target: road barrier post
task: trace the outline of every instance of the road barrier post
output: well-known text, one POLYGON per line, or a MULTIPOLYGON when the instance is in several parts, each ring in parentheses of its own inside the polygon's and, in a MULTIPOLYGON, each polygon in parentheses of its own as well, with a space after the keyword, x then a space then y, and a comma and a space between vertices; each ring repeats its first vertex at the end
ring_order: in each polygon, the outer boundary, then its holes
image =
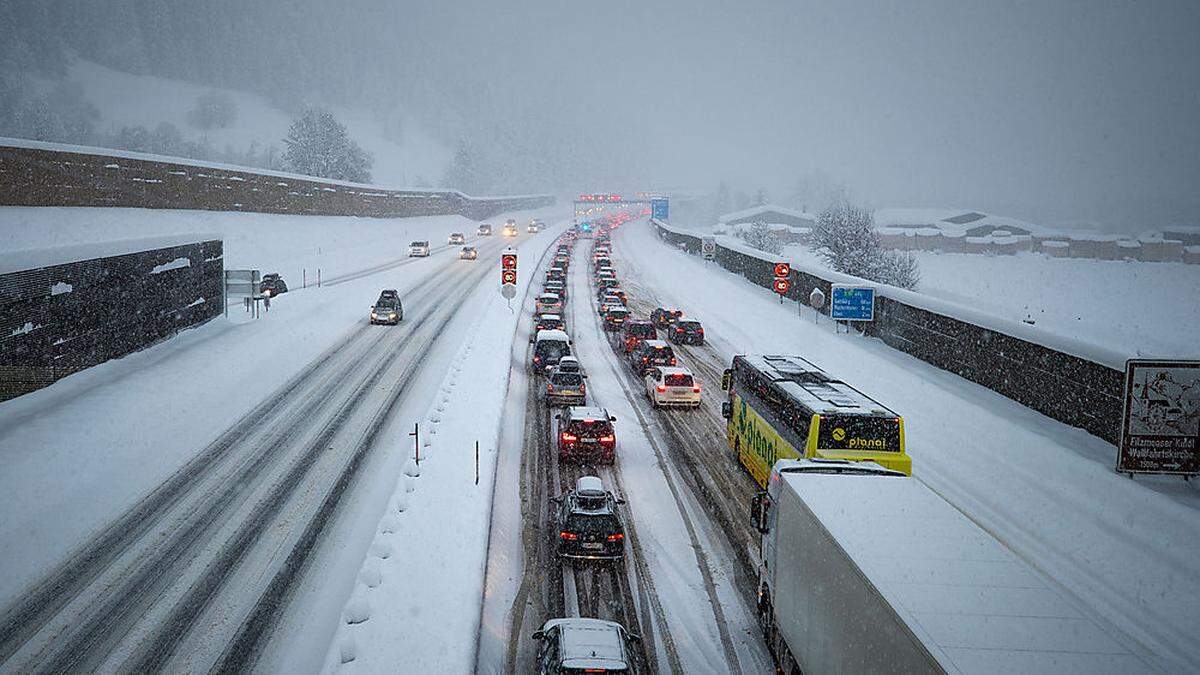
POLYGON ((414 437, 415 460, 418 467, 420 463, 420 453, 419 430, 419 423, 414 423, 414 431, 409 433, 410 436, 414 437))
POLYGON ((478 485, 480 477, 479 474, 479 442, 480 441, 476 440, 475 445, 475 485, 478 485))

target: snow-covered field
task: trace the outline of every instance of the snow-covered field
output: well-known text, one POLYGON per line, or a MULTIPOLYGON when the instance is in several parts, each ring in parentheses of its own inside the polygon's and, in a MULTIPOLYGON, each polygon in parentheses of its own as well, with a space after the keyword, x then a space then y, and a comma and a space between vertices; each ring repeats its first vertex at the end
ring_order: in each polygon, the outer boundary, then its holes
MULTIPOLYGON (((1200 348, 1200 265, 1188 264, 1055 258, 1033 253, 1004 256, 913 251, 922 272, 918 292, 966 306, 1004 319, 1035 322, 1033 327, 1136 357, 1197 358, 1200 348)), ((783 255, 791 260, 821 267, 818 257, 805 246, 788 246, 783 255)))
POLYGON ((835 334, 827 319, 816 324, 810 309, 798 314, 795 303, 780 304, 775 295, 719 268, 660 243, 649 227, 639 222, 623 227, 614 238, 614 250, 627 286, 634 286, 704 323, 707 337, 726 360, 739 353, 798 353, 882 401, 905 416, 908 451, 913 457, 914 474, 1066 590, 1074 602, 1127 637, 1131 647, 1172 672, 1194 671, 1200 667, 1194 640, 1200 612, 1200 492, 1194 484, 1167 478, 1126 479, 1113 471, 1115 448, 1099 439, 1031 411, 1006 398, 874 341, 855 335, 835 334))

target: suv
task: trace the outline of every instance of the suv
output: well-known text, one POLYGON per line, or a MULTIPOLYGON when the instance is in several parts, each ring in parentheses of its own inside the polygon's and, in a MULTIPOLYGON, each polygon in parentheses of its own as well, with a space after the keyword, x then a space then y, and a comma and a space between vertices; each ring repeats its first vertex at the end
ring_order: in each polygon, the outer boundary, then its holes
POLYGON ((478 255, 477 249, 473 246, 463 246, 458 257, 463 260, 476 260, 478 255))
POLYGON ((607 306, 607 308, 603 313, 602 327, 605 332, 615 332, 619 331, 630 314, 629 310, 623 306, 607 306))
POLYGON ((456 232, 449 234, 448 245, 461 245, 465 244, 465 237, 463 233, 456 232))
POLYGON ((668 329, 667 333, 667 337, 673 344, 686 344, 703 345, 705 340, 704 335, 704 331, 699 321, 691 320, 681 320, 676 322, 674 329, 668 329))
POLYGON ((672 324, 682 318, 683 314, 682 310, 676 310, 659 307, 651 312, 650 319, 658 328, 670 328, 672 324))
POLYGON ((564 330, 541 330, 536 333, 532 358, 532 367, 535 373, 547 373, 565 356, 571 355, 570 339, 564 330))
POLYGON ((701 387, 689 370, 680 367, 661 366, 649 368, 643 378, 646 395, 653 407, 676 406, 698 408, 701 403, 701 387))
POLYGON ((515 219, 508 219, 505 223, 502 229, 502 236, 509 237, 516 237, 518 233, 515 219))
POLYGON ((527 227, 527 232, 531 234, 535 234, 539 232, 542 226, 542 221, 537 219, 532 219, 527 227))
POLYGON ((490 224, 485 223, 481 223, 477 228, 477 232, 478 236, 492 236, 492 229, 490 224))
POLYGON ((430 254, 430 245, 428 241, 424 240, 410 242, 409 257, 428 257, 430 254))
POLYGON ((560 315, 551 313, 534 315, 534 333, 530 338, 531 343, 535 341, 537 331, 548 330, 565 330, 565 323, 560 315))
POLYGON ((557 441, 560 461, 565 462, 580 460, 593 462, 598 461, 611 464, 615 462, 615 432, 612 423, 617 420, 604 409, 596 407, 570 407, 555 417, 557 424, 557 441))
POLYGON ((278 273, 270 273, 263 276, 260 282, 259 289, 260 294, 270 297, 277 296, 288 291, 287 286, 278 273))
POLYGON ((613 673, 633 675, 640 672, 635 661, 631 644, 641 641, 640 636, 629 634, 619 623, 593 618, 560 618, 548 620, 532 637, 541 643, 538 649, 537 660, 539 675, 554 675, 593 672, 613 673))
POLYGON ((586 387, 583 374, 578 372, 568 372, 556 368, 548 375, 545 394, 545 401, 548 406, 563 405, 572 405, 581 406, 586 403, 586 387))
POLYGON ((566 271, 563 267, 552 266, 546 270, 545 277, 547 281, 566 281, 566 271))
POLYGON ((634 371, 640 375, 644 375, 650 368, 657 366, 676 366, 677 362, 672 349, 664 340, 652 339, 643 341, 632 350, 629 356, 630 364, 634 371))
POLYGON ((649 339, 657 339, 657 332, 653 324, 645 320, 626 320, 622 329, 620 336, 621 347, 624 354, 629 354, 641 341, 649 339))
POLYGON ((557 505, 557 525, 559 532, 558 555, 564 558, 618 560, 624 557, 624 529, 616 506, 624 502, 605 489, 600 478, 593 476, 584 476, 578 479, 574 489, 559 497, 550 500, 557 505))
POLYGON ((390 291, 391 295, 388 295, 389 291, 385 291, 370 309, 370 324, 385 324, 396 325, 403 320, 403 310, 402 303, 394 291, 390 291))

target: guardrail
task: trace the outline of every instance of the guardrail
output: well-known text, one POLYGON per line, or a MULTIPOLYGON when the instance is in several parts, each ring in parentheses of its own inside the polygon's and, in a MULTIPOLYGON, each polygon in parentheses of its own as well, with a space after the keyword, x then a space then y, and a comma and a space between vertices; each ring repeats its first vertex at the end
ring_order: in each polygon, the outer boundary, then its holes
POLYGON ((537 208, 554 204, 555 197, 547 195, 472 197, 453 190, 388 189, 374 186, 136 153, 0 138, 0 205, 25 206, 96 206, 233 211, 307 215, 385 217, 461 215, 478 221, 506 211, 537 208))
MULTIPOLYGON (((793 263, 788 298, 805 303, 813 288, 820 288, 829 299, 832 283, 851 283, 876 287, 875 321, 864 325, 866 333, 901 351, 988 388, 1056 420, 1078 428, 1116 445, 1121 417, 1124 355, 1076 340, 1037 331, 1030 326, 988 316, 968 308, 942 302, 902 289, 873 283, 831 271, 799 268, 793 263)), ((775 257, 744 245, 729 237, 717 236, 716 263, 764 288, 771 288, 775 257)), ((700 253, 701 237, 657 220, 650 221, 662 239, 694 255, 700 253)))

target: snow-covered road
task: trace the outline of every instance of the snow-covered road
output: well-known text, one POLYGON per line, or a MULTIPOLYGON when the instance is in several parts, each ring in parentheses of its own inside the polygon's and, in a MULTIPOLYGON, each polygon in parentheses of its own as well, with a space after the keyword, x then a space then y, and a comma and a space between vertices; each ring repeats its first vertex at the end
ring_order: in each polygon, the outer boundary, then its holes
POLYGON ((1200 573, 1200 493, 1194 483, 1158 478, 1127 479, 1112 472, 1115 449, 1101 440, 1043 416, 993 392, 857 334, 836 334, 825 316, 817 324, 810 309, 798 314, 798 307, 716 266, 662 244, 643 221, 623 226, 614 237, 614 251, 626 281, 639 295, 682 308, 690 317, 703 321, 709 341, 726 364, 738 353, 799 353, 905 415, 908 449, 913 458, 914 474, 1070 593, 1080 606, 1123 635, 1133 648, 1168 670, 1185 671, 1200 669, 1200 658, 1194 648, 1195 626, 1200 625, 1200 586, 1194 581, 1200 573))

